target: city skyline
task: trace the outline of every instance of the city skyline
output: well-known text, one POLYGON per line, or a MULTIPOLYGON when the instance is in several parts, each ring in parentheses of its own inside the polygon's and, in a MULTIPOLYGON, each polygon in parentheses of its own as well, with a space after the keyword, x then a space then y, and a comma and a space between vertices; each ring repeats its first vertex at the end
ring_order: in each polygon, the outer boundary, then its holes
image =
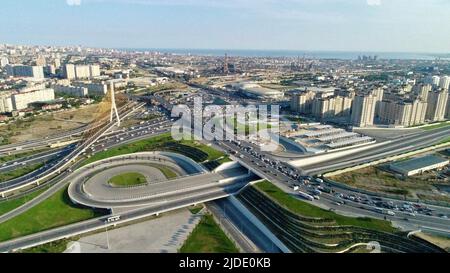
POLYGON ((324 1, 288 0, 278 2, 267 0, 256 2, 252 0, 240 1, 235 0, 223 2, 212 0, 184 1, 172 1, 168 3, 156 0, 57 0, 25 2, 7 0, 2 5, 0 24, 11 27, 0 30, 4 43, 17 44, 62 45, 80 45, 92 47, 131 48, 204 49, 318 51, 397 52, 444 53, 450 52, 450 30, 443 28, 450 20, 446 15, 450 9, 449 3, 441 0, 425 1, 418 0, 414 1, 396 0, 392 1, 372 0, 338 0, 324 1), (46 13, 53 16, 41 16, 46 13), (14 17, 6 16, 15 13, 14 17), (12 29, 22 29, 19 32, 12 29))

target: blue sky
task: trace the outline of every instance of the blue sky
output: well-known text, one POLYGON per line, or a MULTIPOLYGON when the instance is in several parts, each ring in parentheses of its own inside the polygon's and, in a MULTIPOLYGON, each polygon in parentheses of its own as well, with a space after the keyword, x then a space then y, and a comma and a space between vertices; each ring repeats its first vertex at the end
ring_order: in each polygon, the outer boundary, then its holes
POLYGON ((316 50, 414 52, 450 52, 450 0, 32 0, 2 0, 0 4, 0 43, 56 45, 82 45, 100 47, 159 48, 261 49, 316 50))

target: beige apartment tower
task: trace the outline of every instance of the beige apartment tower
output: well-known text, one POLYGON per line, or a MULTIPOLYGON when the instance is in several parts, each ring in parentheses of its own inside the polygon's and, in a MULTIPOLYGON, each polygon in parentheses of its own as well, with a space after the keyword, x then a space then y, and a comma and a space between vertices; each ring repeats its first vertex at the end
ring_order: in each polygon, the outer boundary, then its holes
POLYGON ((355 126, 359 127, 363 127, 372 126, 374 121, 375 111, 377 99, 375 95, 357 95, 354 99, 352 104, 351 123, 355 126))
POLYGON ((432 121, 441 121, 445 119, 445 117, 447 106, 448 98, 449 98, 447 90, 443 89, 440 89, 442 90, 431 92, 429 93, 427 103, 428 101, 428 105, 426 113, 426 119, 432 121))

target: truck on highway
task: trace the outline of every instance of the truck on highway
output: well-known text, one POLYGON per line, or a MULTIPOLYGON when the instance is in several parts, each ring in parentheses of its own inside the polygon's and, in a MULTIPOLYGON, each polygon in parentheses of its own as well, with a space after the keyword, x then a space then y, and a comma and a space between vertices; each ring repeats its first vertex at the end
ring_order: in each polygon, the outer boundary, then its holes
POLYGON ((314 200, 314 197, 309 194, 306 193, 301 191, 298 191, 299 195, 303 198, 307 200, 312 201, 314 200))

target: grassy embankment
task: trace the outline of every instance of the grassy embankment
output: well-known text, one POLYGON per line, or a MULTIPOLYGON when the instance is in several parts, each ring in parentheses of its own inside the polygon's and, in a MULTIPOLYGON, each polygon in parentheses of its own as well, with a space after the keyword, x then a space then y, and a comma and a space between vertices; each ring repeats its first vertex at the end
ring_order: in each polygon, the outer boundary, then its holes
POLYGON ((396 230, 391 224, 390 222, 371 218, 356 218, 344 216, 335 213, 315 206, 295 198, 280 189, 268 181, 264 181, 254 185, 258 188, 258 189, 265 193, 276 202, 294 213, 307 217, 313 217, 331 219, 335 220, 336 224, 341 225, 349 225, 382 231, 389 232, 395 232, 396 230))
POLYGON ((91 209, 77 206, 72 203, 67 193, 67 189, 66 188, 57 192, 49 198, 23 213, 7 221, 0 224, 0 241, 4 241, 23 236, 54 228, 97 217, 103 215, 102 211, 95 211, 91 209))
POLYGON ((185 253, 235 253, 239 252, 239 251, 232 241, 231 241, 221 229, 212 216, 208 214, 205 214, 184 243, 178 252, 185 253))
POLYGON ((2 202, 0 202, 0 215, 2 215, 26 203, 36 197, 44 191, 45 191, 45 189, 41 189, 41 190, 36 191, 26 195, 19 198, 14 199, 2 202))
POLYGON ((134 153, 140 152, 161 150, 174 151, 184 154, 188 156, 192 156, 192 154, 186 154, 190 151, 188 151, 182 147, 193 148, 193 153, 197 150, 206 154, 206 157, 192 158, 197 161, 212 161, 221 158, 225 154, 206 145, 193 141, 184 140, 178 141, 173 140, 169 132, 158 136, 143 140, 138 141, 128 144, 97 153, 85 161, 84 164, 88 164, 96 161, 115 156, 134 153))

